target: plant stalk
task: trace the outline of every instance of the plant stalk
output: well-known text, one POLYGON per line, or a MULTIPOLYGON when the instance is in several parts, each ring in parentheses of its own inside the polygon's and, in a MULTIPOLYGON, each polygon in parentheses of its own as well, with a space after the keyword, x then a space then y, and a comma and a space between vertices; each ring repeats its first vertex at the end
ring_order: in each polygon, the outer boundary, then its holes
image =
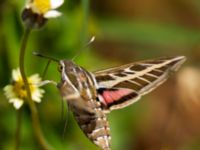
POLYGON ((22 118, 22 109, 21 107, 18 111, 17 109, 17 125, 16 130, 15 145, 15 150, 19 150, 20 149, 21 137, 21 132, 22 118))
POLYGON ((27 45, 28 40, 31 30, 30 28, 26 28, 26 29, 23 35, 20 51, 19 62, 20 71, 24 84, 27 94, 27 102, 30 109, 32 122, 33 127, 34 131, 34 133, 38 142, 42 148, 42 149, 46 150, 50 150, 51 148, 49 144, 46 141, 43 135, 41 130, 40 123, 36 106, 33 100, 32 99, 30 87, 28 83, 27 77, 26 77, 24 64, 25 60, 25 52, 27 45))

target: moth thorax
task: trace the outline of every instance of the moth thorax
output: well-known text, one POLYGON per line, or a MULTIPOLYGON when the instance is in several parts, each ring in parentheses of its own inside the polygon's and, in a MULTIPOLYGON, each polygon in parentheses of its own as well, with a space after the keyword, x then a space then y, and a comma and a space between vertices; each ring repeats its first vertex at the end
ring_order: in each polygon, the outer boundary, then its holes
POLYGON ((65 94, 66 93, 70 94, 79 92, 81 96, 82 95, 86 95, 84 94, 86 93, 90 95, 91 95, 90 92, 91 87, 93 87, 92 77, 90 75, 86 70, 79 66, 75 64, 71 61, 63 60, 65 61, 60 61, 61 69, 61 76, 62 74, 61 84, 65 90, 65 94))

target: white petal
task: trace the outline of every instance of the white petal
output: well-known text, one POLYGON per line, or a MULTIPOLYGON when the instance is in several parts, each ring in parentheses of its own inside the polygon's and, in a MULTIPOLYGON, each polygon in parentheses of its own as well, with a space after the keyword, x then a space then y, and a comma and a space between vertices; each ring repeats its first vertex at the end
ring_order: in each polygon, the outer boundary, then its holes
POLYGON ((9 99, 16 97, 16 95, 13 91, 13 86, 12 85, 8 85, 6 86, 5 86, 3 90, 4 90, 6 97, 9 99))
POLYGON ((36 90, 32 93, 32 97, 33 101, 37 102, 41 102, 41 98, 43 97, 43 93, 46 92, 42 89, 38 89, 36 90))
POLYGON ((12 77, 14 81, 19 81, 21 78, 21 76, 19 68, 15 69, 12 71, 12 77))
POLYGON ((45 18, 55 18, 61 16, 61 13, 55 10, 51 10, 46 13, 44 15, 45 18))
POLYGON ((41 81, 41 79, 38 74, 33 74, 35 75, 31 75, 29 78, 29 83, 31 83, 35 85, 39 84, 41 81))
POLYGON ((26 3, 25 8, 30 8, 30 6, 32 2, 32 0, 26 0, 26 3))
POLYGON ((13 103, 14 107, 17 109, 19 109, 23 104, 24 103, 23 100, 19 99, 15 98, 17 99, 10 99, 9 103, 10 102, 13 103))
POLYGON ((61 6, 64 2, 64 0, 50 0, 51 5, 51 9, 55 9, 61 6))

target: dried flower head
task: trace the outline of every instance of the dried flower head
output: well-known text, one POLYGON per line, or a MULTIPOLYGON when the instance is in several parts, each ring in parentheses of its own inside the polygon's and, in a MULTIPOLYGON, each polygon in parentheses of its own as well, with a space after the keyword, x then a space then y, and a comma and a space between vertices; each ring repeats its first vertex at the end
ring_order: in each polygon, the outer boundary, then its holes
POLYGON ((28 27, 33 28, 39 28, 43 26, 49 18, 53 18, 57 17, 61 15, 61 13, 56 10, 54 10, 61 6, 64 2, 64 0, 28 0, 28 2, 26 4, 25 8, 22 13, 22 19, 28 27))
MULTIPOLYGON (((13 104, 16 109, 18 109, 22 106, 24 102, 27 98, 27 94, 21 75, 19 69, 16 69, 12 71, 12 83, 4 87, 4 91, 6 96, 9 100, 10 103, 14 103, 13 104)), ((31 92, 32 100, 36 102, 41 102, 41 99, 43 95, 44 91, 44 90, 39 88, 38 86, 41 82, 41 79, 38 74, 34 74, 28 78, 28 82, 30 87, 31 92)))

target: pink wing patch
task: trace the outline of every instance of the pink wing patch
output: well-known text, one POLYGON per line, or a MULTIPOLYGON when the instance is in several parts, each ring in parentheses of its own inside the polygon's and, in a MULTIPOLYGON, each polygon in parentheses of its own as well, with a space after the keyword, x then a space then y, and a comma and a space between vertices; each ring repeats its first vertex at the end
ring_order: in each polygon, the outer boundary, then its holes
POLYGON ((118 89, 116 90, 104 90, 102 94, 101 95, 101 100, 102 100, 104 104, 108 105, 115 102, 116 101, 120 100, 121 98, 127 95, 128 95, 133 92, 132 90, 128 89, 118 89))

